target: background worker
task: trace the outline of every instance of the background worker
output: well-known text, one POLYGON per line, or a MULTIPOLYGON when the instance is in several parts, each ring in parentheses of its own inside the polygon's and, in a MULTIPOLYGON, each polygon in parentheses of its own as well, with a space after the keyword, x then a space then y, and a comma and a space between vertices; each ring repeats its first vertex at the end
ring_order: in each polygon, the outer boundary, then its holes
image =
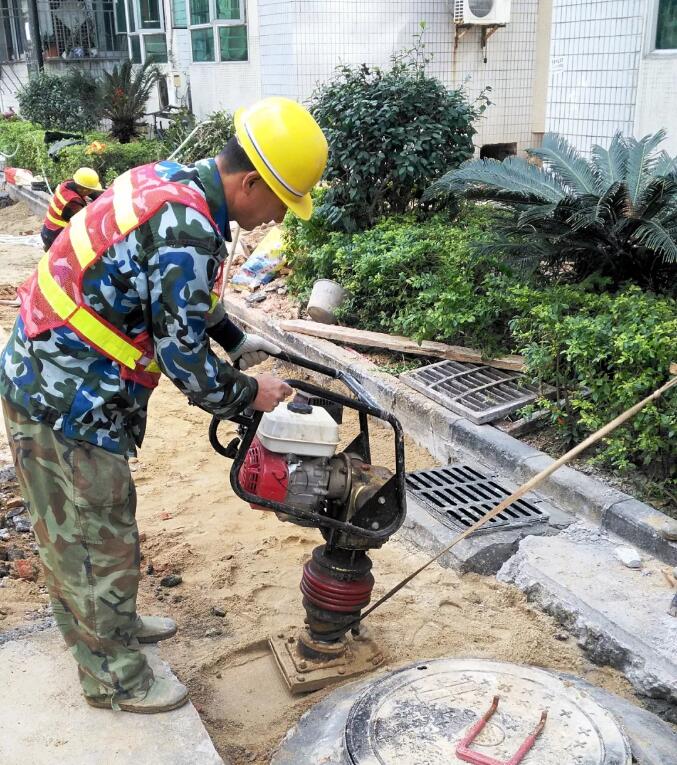
POLYGON ((99 177, 95 170, 87 167, 82 167, 77 170, 72 178, 61 183, 56 189, 50 201, 41 232, 41 236, 45 251, 49 250, 52 244, 75 214, 87 205, 88 199, 93 200, 103 193, 99 177))
POLYGON ((248 407, 269 412, 292 392, 286 383, 270 375, 249 376, 240 371, 279 350, 259 336, 242 334, 211 295, 230 237, 230 219, 246 230, 272 220, 280 222, 288 209, 307 219, 313 207, 309 193, 326 168, 327 143, 318 125, 302 106, 286 99, 271 97, 235 114, 236 134, 217 157, 186 166, 167 161, 136 168, 123 175, 64 230, 21 290, 21 311, 0 361, 0 396, 19 483, 27 504, 45 571, 55 619, 78 664, 82 691, 90 705, 146 713, 175 709, 187 700, 187 689, 174 678, 155 678, 137 642, 153 642, 174 635, 177 626, 169 619, 136 615, 140 555, 135 517, 135 493, 127 458, 143 440, 149 398, 162 370, 193 404, 220 418, 229 418, 248 407), (224 362, 210 349, 210 336, 224 347, 232 364, 224 362))

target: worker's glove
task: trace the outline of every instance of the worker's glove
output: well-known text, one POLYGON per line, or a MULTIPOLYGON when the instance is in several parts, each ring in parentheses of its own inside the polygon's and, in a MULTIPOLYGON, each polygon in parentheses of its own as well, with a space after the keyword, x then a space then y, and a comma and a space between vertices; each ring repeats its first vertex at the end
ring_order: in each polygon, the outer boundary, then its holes
POLYGON ((281 349, 274 344, 255 334, 245 334, 242 340, 235 349, 228 351, 228 354, 233 364, 243 371, 266 360, 270 354, 279 354, 281 349))

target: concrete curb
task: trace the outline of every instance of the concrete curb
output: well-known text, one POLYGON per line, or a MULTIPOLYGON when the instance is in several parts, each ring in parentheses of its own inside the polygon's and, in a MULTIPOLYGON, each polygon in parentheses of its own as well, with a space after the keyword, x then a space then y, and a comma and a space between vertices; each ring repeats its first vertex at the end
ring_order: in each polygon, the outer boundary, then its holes
MULTIPOLYGON (((545 453, 527 445, 490 425, 477 425, 453 413, 406 386, 393 376, 382 372, 371 362, 355 351, 318 338, 286 332, 280 329, 274 318, 246 304, 243 297, 229 291, 226 299, 229 315, 246 329, 263 334, 285 349, 313 360, 351 373, 383 408, 390 410, 400 419, 407 433, 442 462, 457 460, 462 452, 469 452, 486 465, 513 476, 517 480, 526 481, 555 461, 545 453)), ((677 538, 677 522, 649 505, 565 465, 539 486, 539 493, 547 497, 562 509, 600 525, 671 565, 677 565, 677 544, 668 540, 668 536, 677 538)))
POLYGON ((45 217, 51 196, 46 192, 38 191, 34 191, 28 188, 14 185, 6 182, 5 187, 11 199, 17 202, 24 201, 27 205, 32 213, 41 218, 45 217))

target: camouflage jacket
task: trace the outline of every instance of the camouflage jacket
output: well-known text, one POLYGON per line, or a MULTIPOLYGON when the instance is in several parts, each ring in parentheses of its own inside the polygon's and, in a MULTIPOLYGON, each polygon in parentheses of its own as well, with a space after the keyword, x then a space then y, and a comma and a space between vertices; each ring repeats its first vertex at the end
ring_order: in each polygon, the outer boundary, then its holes
MULTIPOLYGON (((153 337, 156 359, 163 371, 194 404, 223 419, 245 409, 257 393, 256 381, 219 359, 211 350, 206 332, 211 289, 226 252, 224 238, 217 237, 209 221, 195 210, 176 203, 167 203, 149 220, 111 248, 86 271, 83 286, 85 301, 101 316, 132 339, 146 330, 153 337)), ((133 454, 143 440, 150 389, 121 378, 118 364, 101 355, 65 326, 28 339, 19 316, 0 360, 0 395, 25 411, 32 420, 46 422, 69 437, 93 443, 115 453, 133 454)), ((155 169, 169 180, 186 184, 205 196, 220 232, 230 240, 228 214, 223 189, 214 159, 187 166, 161 161, 155 169)))

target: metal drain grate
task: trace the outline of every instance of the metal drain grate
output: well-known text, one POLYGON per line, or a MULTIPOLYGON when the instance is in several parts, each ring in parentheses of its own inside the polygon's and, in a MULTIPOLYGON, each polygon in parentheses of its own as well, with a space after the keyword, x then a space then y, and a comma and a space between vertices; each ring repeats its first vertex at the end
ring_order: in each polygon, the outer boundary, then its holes
POLYGON ((482 365, 445 360, 401 375, 399 379, 404 383, 450 410, 466 417, 476 424, 483 424, 503 417, 537 399, 540 394, 538 387, 526 383, 522 375, 482 365))
MULTIPOLYGON (((407 488, 418 498, 429 512, 447 526, 455 530, 463 530, 469 527, 511 493, 493 479, 466 465, 455 465, 408 473, 406 477, 407 488)), ((518 499, 496 517, 490 520, 482 530, 488 531, 515 528, 549 521, 549 515, 526 499, 518 499)))

